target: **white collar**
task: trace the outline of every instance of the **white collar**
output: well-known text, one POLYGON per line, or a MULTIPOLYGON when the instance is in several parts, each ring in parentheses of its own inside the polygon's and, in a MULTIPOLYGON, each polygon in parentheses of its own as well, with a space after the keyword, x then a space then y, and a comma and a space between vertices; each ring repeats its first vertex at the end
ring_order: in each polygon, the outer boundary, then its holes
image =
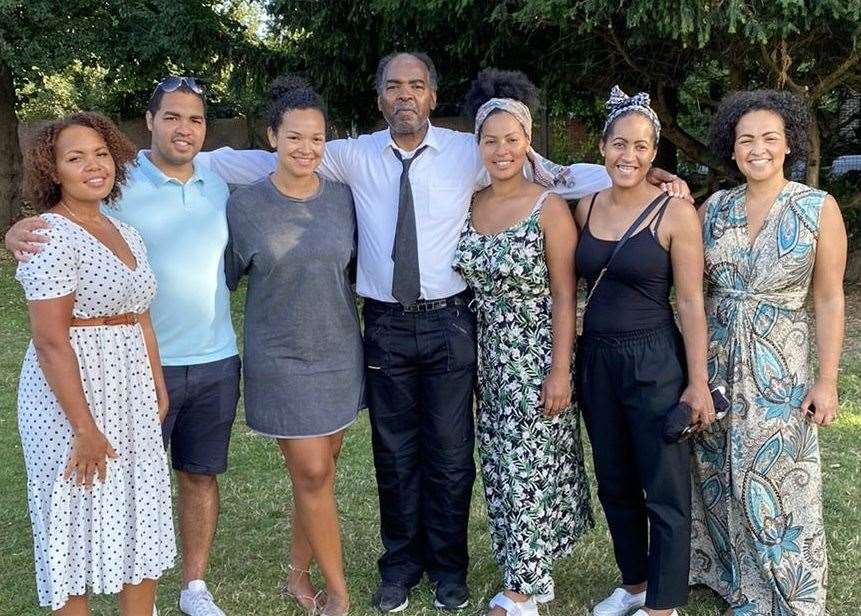
POLYGON ((393 139, 389 128, 384 129, 384 133, 386 137, 383 153, 389 149, 400 151, 405 158, 413 156, 418 149, 426 146, 439 152, 440 150, 439 136, 438 132, 428 119, 428 127, 424 138, 420 144, 412 151, 407 151, 398 146, 393 139))

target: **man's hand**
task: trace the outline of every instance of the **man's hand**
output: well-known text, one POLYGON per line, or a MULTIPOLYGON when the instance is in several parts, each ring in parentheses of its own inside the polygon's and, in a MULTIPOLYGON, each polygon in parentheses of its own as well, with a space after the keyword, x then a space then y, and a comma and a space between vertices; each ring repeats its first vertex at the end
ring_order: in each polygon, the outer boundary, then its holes
POLYGON ((50 240, 45 235, 34 233, 35 230, 49 228, 50 226, 45 220, 37 216, 22 219, 9 229, 5 236, 5 246, 13 255, 17 261, 26 261, 31 254, 35 254, 41 251, 40 243, 46 243, 50 240))
POLYGON ((659 168, 652 167, 649 171, 646 177, 647 181, 652 184, 660 187, 662 191, 673 197, 679 198, 688 202, 694 203, 688 184, 683 180, 677 176, 659 168))
POLYGON ((160 425, 164 421, 169 411, 169 396, 165 386, 156 386, 157 393, 157 397, 159 421, 160 425))

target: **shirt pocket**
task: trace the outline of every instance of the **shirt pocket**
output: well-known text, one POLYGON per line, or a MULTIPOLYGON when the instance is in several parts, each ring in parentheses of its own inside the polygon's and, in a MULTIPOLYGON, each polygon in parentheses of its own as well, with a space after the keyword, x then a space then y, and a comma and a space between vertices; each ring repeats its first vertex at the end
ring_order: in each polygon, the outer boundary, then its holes
POLYGON ((469 196, 465 194, 464 188, 455 184, 440 182, 429 184, 426 188, 425 212, 429 219, 436 221, 450 221, 459 220, 465 216, 468 205, 469 196))

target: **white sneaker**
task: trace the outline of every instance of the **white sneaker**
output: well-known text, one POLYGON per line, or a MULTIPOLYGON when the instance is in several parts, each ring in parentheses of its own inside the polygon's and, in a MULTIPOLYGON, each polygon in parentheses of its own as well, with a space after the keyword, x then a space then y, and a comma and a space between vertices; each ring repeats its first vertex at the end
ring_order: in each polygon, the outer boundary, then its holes
POLYGON ((187 589, 182 590, 180 594, 179 606, 181 612, 189 616, 226 616, 224 612, 215 604, 213 596, 208 591, 205 582, 201 580, 194 580, 188 583, 187 589))
POLYGON ((536 595, 533 596, 533 600, 538 604, 544 604, 549 603, 555 600, 555 593, 552 588, 548 593, 536 595))
POLYGON ((630 593, 623 588, 620 587, 615 589, 611 595, 593 607, 592 612, 592 616, 625 616, 633 610, 641 608, 645 605, 646 591, 635 594, 630 593))
POLYGON ((506 611, 506 616, 539 616, 538 607, 532 598, 524 602, 515 602, 500 592, 491 599, 489 606, 491 608, 499 607, 506 611))
POLYGON ((534 601, 538 604, 545 604, 551 602, 555 600, 555 586, 551 578, 551 585, 549 590, 547 593, 535 595, 533 597, 534 601))

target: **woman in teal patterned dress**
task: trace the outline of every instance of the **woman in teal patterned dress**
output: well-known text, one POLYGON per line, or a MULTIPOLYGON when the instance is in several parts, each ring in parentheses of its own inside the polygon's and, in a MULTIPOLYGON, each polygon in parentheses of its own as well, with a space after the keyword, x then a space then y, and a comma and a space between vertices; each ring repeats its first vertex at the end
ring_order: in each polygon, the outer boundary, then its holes
POLYGON ((473 289, 479 328, 479 382, 477 422, 481 462, 493 550, 503 574, 503 590, 492 599, 490 616, 537 616, 537 603, 553 599, 552 565, 555 559, 570 553, 578 537, 593 524, 580 439, 578 417, 571 408, 571 362, 575 323, 573 256, 577 232, 565 201, 542 186, 526 179, 523 172, 531 153, 531 114, 522 100, 536 101, 534 86, 520 73, 504 73, 490 69, 481 73, 467 100, 476 116, 476 136, 492 185, 476 195, 453 262, 473 289))
POLYGON ((802 104, 787 92, 757 91, 733 94, 722 102, 712 126, 712 145, 718 155, 737 164, 747 183, 715 194, 702 206, 710 341, 709 375, 712 385, 725 384, 733 407, 727 417, 702 433, 694 442, 694 489, 691 584, 706 584, 728 601, 730 615, 824 615, 827 580, 825 537, 822 515, 820 459, 816 428, 833 423, 837 410, 837 372, 843 332, 843 277, 846 255, 846 234, 837 204, 829 194, 786 179, 783 171, 806 155, 809 116, 802 104), (809 336, 805 301, 812 288, 820 375, 814 379, 809 366, 809 336))

